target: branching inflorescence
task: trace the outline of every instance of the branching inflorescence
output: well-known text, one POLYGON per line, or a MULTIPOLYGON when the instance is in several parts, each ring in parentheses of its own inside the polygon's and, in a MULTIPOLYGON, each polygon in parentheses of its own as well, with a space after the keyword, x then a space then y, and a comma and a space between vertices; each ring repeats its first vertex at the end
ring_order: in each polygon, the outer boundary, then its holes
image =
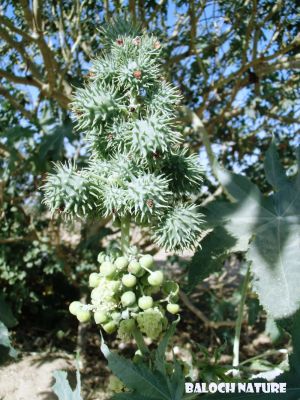
POLYGON ((180 101, 180 96, 176 89, 165 80, 161 71, 159 59, 162 45, 155 37, 143 34, 128 21, 117 20, 103 31, 104 45, 103 56, 94 61, 88 76, 88 84, 76 91, 72 105, 73 115, 78 129, 84 132, 90 147, 91 154, 88 166, 79 171, 73 163, 56 165, 54 173, 49 175, 44 186, 46 204, 53 214, 57 210, 71 218, 91 215, 112 216, 128 227, 122 230, 122 257, 126 258, 125 271, 115 266, 116 260, 111 258, 106 261, 113 271, 110 277, 102 271, 94 276, 97 282, 92 281, 92 304, 84 306, 74 302, 70 309, 82 322, 90 317, 90 311, 95 311, 95 321, 102 324, 108 332, 120 325, 120 335, 126 331, 126 321, 136 313, 135 319, 141 330, 151 336, 155 336, 150 329, 156 318, 159 324, 164 324, 164 313, 159 303, 152 304, 153 299, 143 293, 153 286, 165 291, 168 312, 176 314, 179 309, 160 282, 156 285, 128 270, 127 266, 138 262, 140 254, 136 256, 129 251, 128 231, 131 222, 149 228, 154 242, 165 250, 178 251, 194 248, 198 243, 201 230, 202 216, 190 200, 192 194, 198 192, 202 179, 197 155, 188 155, 182 144, 181 136, 175 126, 175 113, 180 101), (126 290, 132 281, 135 291, 126 290), (128 298, 128 305, 124 299, 124 292, 128 298), (98 302, 104 298, 104 304, 98 302))

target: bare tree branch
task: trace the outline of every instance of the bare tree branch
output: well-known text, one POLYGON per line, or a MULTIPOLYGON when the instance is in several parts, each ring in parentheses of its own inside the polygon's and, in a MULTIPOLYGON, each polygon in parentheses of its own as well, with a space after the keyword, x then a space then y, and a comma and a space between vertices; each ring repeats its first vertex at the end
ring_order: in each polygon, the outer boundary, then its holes
POLYGON ((34 86, 38 88, 41 88, 41 83, 31 76, 25 76, 23 77, 15 75, 14 74, 4 70, 0 69, 0 77, 6 78, 8 80, 15 83, 27 85, 34 86))
POLYGON ((0 86, 0 95, 4 97, 8 100, 9 100, 13 107, 19 110, 27 119, 32 120, 35 118, 35 115, 29 111, 21 104, 15 99, 13 95, 10 94, 9 90, 6 89, 0 86))
POLYGON ((42 80, 42 76, 38 68, 32 60, 28 53, 23 45, 23 43, 19 41, 15 41, 7 32, 6 30, 0 27, 0 37, 4 40, 21 55, 24 61, 26 66, 30 69, 32 73, 38 80, 42 80))
POLYGON ((19 35, 29 42, 34 42, 34 38, 26 32, 18 28, 6 17, 2 15, 0 15, 0 24, 2 24, 12 31, 13 32, 19 35))

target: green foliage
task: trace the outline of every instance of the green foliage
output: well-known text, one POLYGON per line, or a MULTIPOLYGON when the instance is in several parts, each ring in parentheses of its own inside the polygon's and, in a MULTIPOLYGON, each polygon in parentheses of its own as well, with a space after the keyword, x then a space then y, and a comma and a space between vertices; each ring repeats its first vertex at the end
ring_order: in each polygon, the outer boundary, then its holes
POLYGON ((197 251, 194 255, 189 265, 189 288, 191 289, 195 287, 198 282, 202 281, 211 274, 217 272, 222 269, 223 263, 226 259, 228 257, 229 251, 236 243, 236 239, 227 232, 222 226, 220 226, 207 234, 201 242, 201 245, 206 251, 197 251))
MULTIPOLYGON (((220 268, 220 263, 225 255, 235 251, 247 252, 247 259, 252 262, 252 272, 254 276, 253 285, 259 296, 260 302, 273 317, 278 319, 292 315, 296 312, 300 304, 300 295, 298 281, 300 268, 299 259, 296 255, 299 248, 300 211, 299 206, 299 173, 291 179, 287 178, 279 162, 275 147, 271 145, 266 155, 265 170, 270 184, 274 185, 274 191, 269 197, 264 197, 256 186, 243 176, 219 169, 218 174, 220 180, 230 195, 235 199, 234 203, 216 201, 209 205, 207 218, 216 229, 213 235, 211 256, 216 259, 221 257, 216 266, 220 268), (230 236, 235 239, 233 243, 229 240, 220 251, 219 235, 225 229, 230 236)), ((197 271, 197 261, 202 257, 197 252, 191 265, 190 278, 191 284, 196 276, 193 286, 205 273, 206 269, 210 272, 209 265, 212 261, 204 263, 204 272, 197 271)), ((200 263, 198 268, 202 269, 200 263)))
POLYGON ((18 353, 13 347, 10 341, 8 328, 14 327, 17 323, 17 322, 13 315, 10 307, 3 297, 3 295, 0 295, 0 350, 2 350, 2 346, 8 350, 8 355, 11 357, 16 358, 18 353))
POLYGON ((0 294, 0 318, 3 323, 9 328, 14 327, 17 323, 17 321, 12 312, 11 308, 5 300, 3 294, 0 294))
POLYGON ((9 333, 7 328, 1 320, 0 322, 0 349, 2 345, 3 346, 9 350, 9 355, 14 358, 16 358, 18 353, 16 351, 12 346, 11 342, 9 338, 9 333))
POLYGON ((154 400, 182 400, 184 393, 184 377, 182 369, 175 359, 171 365, 171 373, 167 371, 167 365, 165 357, 166 348, 171 337, 174 333, 176 322, 174 322, 166 333, 157 349, 153 351, 150 356, 154 362, 154 367, 149 367, 142 359, 135 363, 110 351, 102 339, 101 349, 108 362, 108 364, 113 373, 121 380, 129 391, 114 395, 112 399, 125 399, 154 400))
MULTIPOLYGON (((274 379, 274 382, 286 384, 286 393, 257 393, 259 394, 245 393, 241 394, 235 393, 230 395, 230 398, 238 400, 242 398, 249 400, 255 399, 262 400, 276 400, 280 395, 280 400, 298 400, 300 395, 299 381, 300 377, 299 358, 300 360, 300 344, 299 340, 300 336, 300 314, 299 311, 291 318, 280 321, 284 325, 291 325, 291 329, 290 332, 292 337, 293 351, 289 358, 289 370, 281 374, 274 379)), ((203 396, 204 399, 220 400, 224 400, 224 395, 217 394, 203 396)), ((251 382, 267 382, 261 378, 260 380, 252 379, 251 382)))
POLYGON ((67 166, 58 165, 55 172, 49 175, 44 186, 45 203, 52 212, 58 210, 65 215, 75 216, 90 215, 96 210, 99 215, 125 217, 129 215, 136 223, 143 225, 150 224, 156 242, 167 249, 179 251, 196 246, 201 228, 202 221, 196 207, 189 202, 189 196, 198 189, 201 182, 201 170, 196 156, 189 156, 186 150, 177 150, 181 139, 179 133, 174 128, 174 113, 180 97, 174 88, 163 81, 159 58, 161 51, 161 45, 156 38, 143 33, 138 36, 132 36, 131 22, 119 23, 116 19, 107 30, 108 37, 102 57, 95 61, 90 73, 90 80, 84 87, 77 90, 72 105, 77 128, 84 131, 92 151, 91 161, 88 168, 77 171, 71 163, 67 166), (129 32, 124 36, 124 27, 128 25, 129 32), (112 36, 117 38, 111 41, 112 36))
POLYGON ((59 400, 82 400, 81 393, 81 382, 79 370, 77 367, 76 374, 76 378, 77 382, 75 390, 73 391, 68 381, 67 376, 67 372, 63 371, 54 371, 53 375, 55 382, 52 388, 59 400))

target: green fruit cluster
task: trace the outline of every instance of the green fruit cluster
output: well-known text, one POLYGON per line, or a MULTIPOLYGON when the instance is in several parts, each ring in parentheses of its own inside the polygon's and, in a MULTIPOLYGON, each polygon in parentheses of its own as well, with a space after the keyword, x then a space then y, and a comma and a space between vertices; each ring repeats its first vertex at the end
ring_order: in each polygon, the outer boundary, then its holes
POLYGON ((89 278, 89 285, 92 289, 91 294, 91 303, 85 305, 77 301, 72 302, 69 307, 70 312, 82 323, 87 322, 93 317, 96 324, 100 325, 105 332, 112 333, 118 330, 118 336, 124 340, 128 340, 137 325, 142 333, 154 340, 166 329, 167 325, 166 311, 171 314, 179 314, 179 307, 176 302, 178 298, 178 286, 175 282, 165 279, 163 272, 154 268, 154 260, 150 254, 142 255, 120 256, 116 258, 108 257, 99 257, 100 265, 99 273, 93 272, 89 278))

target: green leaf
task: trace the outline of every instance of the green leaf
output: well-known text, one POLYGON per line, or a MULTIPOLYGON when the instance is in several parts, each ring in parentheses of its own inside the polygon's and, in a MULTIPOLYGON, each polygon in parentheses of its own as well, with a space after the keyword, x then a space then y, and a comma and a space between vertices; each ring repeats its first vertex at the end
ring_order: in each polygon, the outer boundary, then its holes
POLYGON ((9 349, 9 355, 14 358, 16 358, 18 353, 17 352, 12 346, 9 337, 9 333, 7 328, 4 324, 4 323, 0 321, 0 346, 3 346, 9 349))
POLYGON ((201 241, 202 248, 197 250, 193 257, 189 266, 189 282, 188 289, 191 290, 201 281, 207 277, 212 273, 218 271, 223 267, 223 263, 229 253, 236 243, 236 239, 231 236, 223 227, 217 227, 201 241))
POLYGON ((226 188, 227 192, 234 198, 236 202, 243 202, 249 197, 254 200, 261 200, 261 194, 259 190, 256 185, 251 182, 247 177, 233 173, 223 168, 218 166, 216 169, 216 173, 220 182, 222 186, 226 188))
POLYGON ((177 400, 182 400, 183 395, 185 390, 185 379, 184 375, 182 371, 182 368, 175 358, 174 361, 174 373, 171 375, 169 389, 170 387, 170 391, 172 394, 172 399, 177 400))
POLYGON ((13 146, 20 140, 22 140, 30 138, 34 135, 35 131, 32 129, 28 127, 25 128, 20 126, 15 126, 7 129, 2 132, 0 130, 0 137, 4 137, 7 141, 6 144, 9 146, 13 146))
POLYGON ((54 161, 59 160, 61 155, 64 150, 64 138, 73 139, 73 125, 68 120, 61 125, 50 125, 50 127, 45 124, 44 129, 46 131, 46 135, 43 136, 38 153, 39 160, 40 162, 44 161, 51 154, 51 160, 54 161))
POLYGON ((274 142, 273 141, 267 151, 264 165, 265 169, 266 177, 269 183, 277 190, 285 185, 289 182, 287 178, 284 170, 280 162, 278 153, 274 142))
POLYGON ((10 328, 14 327, 17 323, 17 321, 13 315, 11 309, 11 308, 7 302, 5 300, 3 295, 1 293, 0 296, 0 319, 6 326, 6 327, 10 328))
POLYGON ((158 400, 166 400, 171 399, 165 379, 165 377, 160 373, 151 371, 143 364, 135 365, 129 360, 115 353, 110 351, 102 339, 101 349, 108 362, 108 366, 117 377, 123 382, 126 387, 135 391, 145 396, 149 396, 149 399, 158 400))
POLYGON ((52 387, 54 392, 57 396, 59 400, 82 400, 81 393, 81 387, 80 374, 78 369, 77 367, 76 376, 77 380, 77 384, 75 389, 74 392, 71 388, 67 378, 67 372, 63 371, 56 371, 52 374, 55 379, 55 383, 52 387))
POLYGON ((252 262, 252 270, 255 276, 254 286, 259 295, 262 304, 275 319, 287 317, 295 313, 300 306, 300 287, 298 283, 300 279, 300 260, 299 256, 300 240, 300 185, 297 177, 292 181, 280 179, 279 190, 271 196, 273 203, 272 217, 264 215, 266 219, 265 223, 257 225, 254 238, 250 245, 249 251, 247 256, 252 262))
POLYGON ((250 240, 253 235, 254 230, 257 225, 267 223, 269 219, 273 217, 273 207, 271 199, 263 197, 257 186, 252 183, 244 176, 235 174, 218 167, 218 176, 222 184, 235 201, 235 203, 230 203, 223 201, 216 201, 210 204, 207 208, 207 221, 213 226, 223 226, 236 240, 235 246, 230 250, 233 252, 244 252, 248 250, 250 240))
POLYGON ((157 348, 155 352, 155 366, 157 370, 163 373, 167 372, 166 371, 165 366, 165 353, 170 339, 174 334, 177 325, 180 319, 179 317, 176 321, 173 321, 171 325, 167 331, 164 335, 157 348))
POLYGON ((232 204, 217 201, 208 206, 207 220, 211 222, 212 226, 221 226, 238 241, 229 251, 248 251, 247 256, 248 260, 252 262, 252 271, 254 275, 254 288, 257 292, 261 303, 271 316, 277 319, 289 316, 296 312, 300 305, 300 260, 298 253, 300 246, 300 187, 299 174, 292 180, 283 177, 282 172, 276 161, 273 147, 270 148, 266 164, 269 178, 278 188, 270 197, 264 197, 255 185, 246 178, 221 169, 218 170, 219 179, 236 202, 232 204), (277 172, 282 177, 276 180, 275 176, 277 172))

